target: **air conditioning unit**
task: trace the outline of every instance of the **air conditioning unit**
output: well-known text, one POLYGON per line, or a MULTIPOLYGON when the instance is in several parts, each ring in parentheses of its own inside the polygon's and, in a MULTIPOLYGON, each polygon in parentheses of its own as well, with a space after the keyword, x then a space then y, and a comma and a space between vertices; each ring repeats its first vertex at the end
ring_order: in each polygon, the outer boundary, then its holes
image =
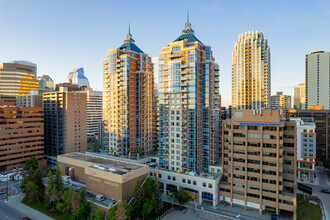
POLYGON ((99 201, 103 201, 104 199, 103 195, 99 194, 96 194, 96 200, 99 201))
POLYGON ((64 183, 68 183, 70 179, 70 177, 66 175, 62 176, 62 179, 64 183))

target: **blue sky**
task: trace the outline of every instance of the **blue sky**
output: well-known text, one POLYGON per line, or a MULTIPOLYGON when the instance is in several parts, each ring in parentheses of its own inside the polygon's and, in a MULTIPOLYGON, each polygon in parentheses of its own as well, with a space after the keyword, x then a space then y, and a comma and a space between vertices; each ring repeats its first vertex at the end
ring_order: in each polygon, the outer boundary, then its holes
POLYGON ((239 34, 253 30, 262 31, 268 40, 271 53, 271 79, 272 95, 281 90, 288 94, 293 94, 293 87, 300 82, 304 82, 305 62, 305 55, 316 50, 330 51, 330 1, 314 0, 287 1, 283 0, 271 1, 263 0, 184 1, 173 0, 163 1, 141 1, 75 0, 0 0, 0 63, 12 60, 28 60, 38 64, 38 75, 49 74, 57 83, 65 81, 69 72, 78 67, 84 67, 85 73, 94 89, 102 90, 102 59, 106 57, 107 50, 119 47, 122 43, 128 31, 128 22, 131 22, 131 32, 138 46, 152 57, 157 56, 163 47, 180 35, 186 21, 186 10, 190 10, 190 21, 197 37, 205 44, 212 46, 213 54, 220 67, 220 89, 223 99, 223 106, 231 103, 231 67, 232 51, 239 34))

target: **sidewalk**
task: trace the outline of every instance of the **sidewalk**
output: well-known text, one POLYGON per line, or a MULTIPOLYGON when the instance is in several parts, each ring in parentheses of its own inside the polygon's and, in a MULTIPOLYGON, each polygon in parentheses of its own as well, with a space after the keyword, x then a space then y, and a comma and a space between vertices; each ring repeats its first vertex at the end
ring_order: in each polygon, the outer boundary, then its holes
POLYGON ((22 203, 21 202, 24 197, 23 193, 19 195, 15 196, 12 196, 6 204, 7 205, 16 210, 25 214, 31 218, 31 219, 40 220, 53 220, 53 219, 46 215, 36 210, 29 207, 22 203))
MULTIPOLYGON (((260 219, 270 220, 271 216, 269 212, 265 212, 261 215, 260 216, 257 210, 246 210, 245 211, 243 207, 236 206, 230 207, 230 205, 219 204, 215 207, 214 207, 210 204, 199 204, 195 202, 190 202, 188 206, 189 210, 195 210, 196 208, 196 203, 198 211, 195 216, 200 218, 204 214, 201 214, 202 210, 201 209, 211 213, 215 213, 215 215, 220 214, 224 218, 228 217, 228 219, 235 218, 239 215, 239 219, 253 220, 260 219)), ((168 202, 170 202, 167 197, 163 195, 162 197, 163 201, 168 202)))

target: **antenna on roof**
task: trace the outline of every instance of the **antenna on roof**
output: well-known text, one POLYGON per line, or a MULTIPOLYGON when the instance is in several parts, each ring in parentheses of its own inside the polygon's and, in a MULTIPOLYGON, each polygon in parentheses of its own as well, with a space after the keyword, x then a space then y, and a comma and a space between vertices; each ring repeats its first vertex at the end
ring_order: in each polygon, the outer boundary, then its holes
POLYGON ((130 35, 130 21, 129 23, 129 31, 128 31, 130 35))
POLYGON ((189 8, 187 11, 187 23, 189 23, 189 8))

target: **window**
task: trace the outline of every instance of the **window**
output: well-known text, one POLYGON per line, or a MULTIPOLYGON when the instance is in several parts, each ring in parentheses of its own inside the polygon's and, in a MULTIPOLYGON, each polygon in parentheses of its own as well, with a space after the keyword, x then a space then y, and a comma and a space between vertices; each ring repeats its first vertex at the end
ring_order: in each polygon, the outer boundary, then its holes
POLYGON ((173 181, 176 181, 176 177, 174 175, 172 178, 173 181))
POLYGON ((191 184, 191 180, 189 178, 188 183, 189 184, 191 184))
POLYGON ((182 182, 185 183, 186 183, 186 179, 182 179, 182 182))
POLYGON ((197 182, 195 181, 193 181, 193 185, 197 185, 197 182))
POLYGON ((208 186, 208 188, 212 188, 213 187, 212 184, 209 183, 208 186))
POLYGON ((204 187, 206 187, 206 183, 204 181, 202 185, 204 187))
POLYGON ((168 176, 168 180, 171 180, 171 176, 168 176))

